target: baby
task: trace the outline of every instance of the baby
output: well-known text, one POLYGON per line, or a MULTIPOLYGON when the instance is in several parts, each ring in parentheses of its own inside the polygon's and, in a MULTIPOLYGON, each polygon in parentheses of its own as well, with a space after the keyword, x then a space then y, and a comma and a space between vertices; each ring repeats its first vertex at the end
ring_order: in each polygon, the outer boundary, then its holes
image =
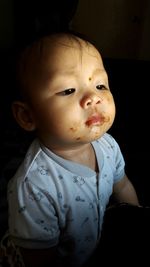
POLYGON ((23 162, 14 176, 10 181, 8 187, 9 221, 9 233, 11 242, 20 250, 26 267, 57 266, 65 267, 70 266, 78 267, 86 264, 97 247, 100 239, 105 209, 112 194, 118 202, 124 202, 139 206, 138 199, 134 188, 124 172, 124 160, 118 144, 111 135, 107 133, 114 121, 115 115, 115 103, 109 87, 107 74, 100 54, 93 44, 71 33, 58 33, 43 37, 32 44, 23 51, 18 62, 17 73, 18 86, 20 90, 20 99, 14 102, 12 108, 15 119, 25 131, 35 131, 37 137, 30 146, 23 162))

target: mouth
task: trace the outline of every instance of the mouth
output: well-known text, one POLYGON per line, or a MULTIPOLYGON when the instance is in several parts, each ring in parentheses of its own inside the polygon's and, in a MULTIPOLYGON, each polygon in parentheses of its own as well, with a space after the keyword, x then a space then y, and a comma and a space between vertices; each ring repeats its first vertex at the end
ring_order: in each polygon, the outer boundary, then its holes
POLYGON ((98 125, 102 125, 105 121, 105 117, 104 116, 96 115, 91 115, 93 116, 89 117, 85 124, 88 126, 98 125))

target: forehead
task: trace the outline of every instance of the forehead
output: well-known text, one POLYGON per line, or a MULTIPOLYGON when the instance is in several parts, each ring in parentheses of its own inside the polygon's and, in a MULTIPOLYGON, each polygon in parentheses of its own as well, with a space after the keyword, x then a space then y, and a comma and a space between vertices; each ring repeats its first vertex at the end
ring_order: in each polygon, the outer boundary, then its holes
POLYGON ((87 55, 93 56, 97 56, 101 58, 99 53, 97 49, 90 43, 78 37, 72 35, 58 34, 43 38, 37 42, 36 42, 31 46, 26 49, 23 56, 22 64, 27 65, 30 67, 34 68, 39 67, 44 64, 46 67, 46 64, 49 59, 53 59, 59 57, 61 53, 65 53, 65 52, 69 54, 77 52, 82 57, 83 53, 87 53, 87 55))
POLYGON ((20 61, 19 71, 19 75, 22 83, 25 88, 34 86, 42 84, 46 81, 48 76, 50 79, 50 72, 52 75, 54 71, 57 71, 58 67, 64 66, 63 67, 68 66, 68 61, 70 65, 69 67, 74 66, 79 59, 82 63, 83 58, 86 65, 86 60, 85 60, 87 56, 96 58, 98 62, 103 66, 101 57, 97 49, 90 43, 82 39, 75 36, 64 34, 58 34, 47 37, 45 37, 34 43, 23 52, 22 57, 20 61))

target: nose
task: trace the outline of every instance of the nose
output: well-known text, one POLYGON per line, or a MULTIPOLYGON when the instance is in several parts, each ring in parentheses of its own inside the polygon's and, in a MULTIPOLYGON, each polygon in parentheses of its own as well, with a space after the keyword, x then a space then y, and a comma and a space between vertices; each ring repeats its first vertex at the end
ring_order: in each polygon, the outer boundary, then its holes
POLYGON ((81 106, 86 109, 92 106, 94 106, 101 103, 103 100, 101 97, 96 94, 92 93, 89 94, 84 96, 81 101, 81 106))

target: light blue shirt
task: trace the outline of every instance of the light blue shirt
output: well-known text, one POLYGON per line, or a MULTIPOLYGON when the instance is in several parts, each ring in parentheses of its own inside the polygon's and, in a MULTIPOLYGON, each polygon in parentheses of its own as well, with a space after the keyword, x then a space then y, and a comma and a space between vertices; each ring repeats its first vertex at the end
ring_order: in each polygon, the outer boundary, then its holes
POLYGON ((34 140, 28 150, 25 158, 14 177, 10 181, 8 187, 9 219, 9 228, 10 234, 16 245, 28 248, 42 249, 51 247, 59 244, 59 253, 64 257, 69 255, 70 259, 70 266, 79 266, 85 262, 95 249, 100 238, 104 214, 107 205, 112 192, 114 184, 124 177, 124 159, 117 143, 112 136, 106 133, 98 140, 91 143, 93 147, 96 155, 99 172, 97 173, 86 166, 70 161, 64 159, 58 156, 39 143, 38 139, 34 140))

